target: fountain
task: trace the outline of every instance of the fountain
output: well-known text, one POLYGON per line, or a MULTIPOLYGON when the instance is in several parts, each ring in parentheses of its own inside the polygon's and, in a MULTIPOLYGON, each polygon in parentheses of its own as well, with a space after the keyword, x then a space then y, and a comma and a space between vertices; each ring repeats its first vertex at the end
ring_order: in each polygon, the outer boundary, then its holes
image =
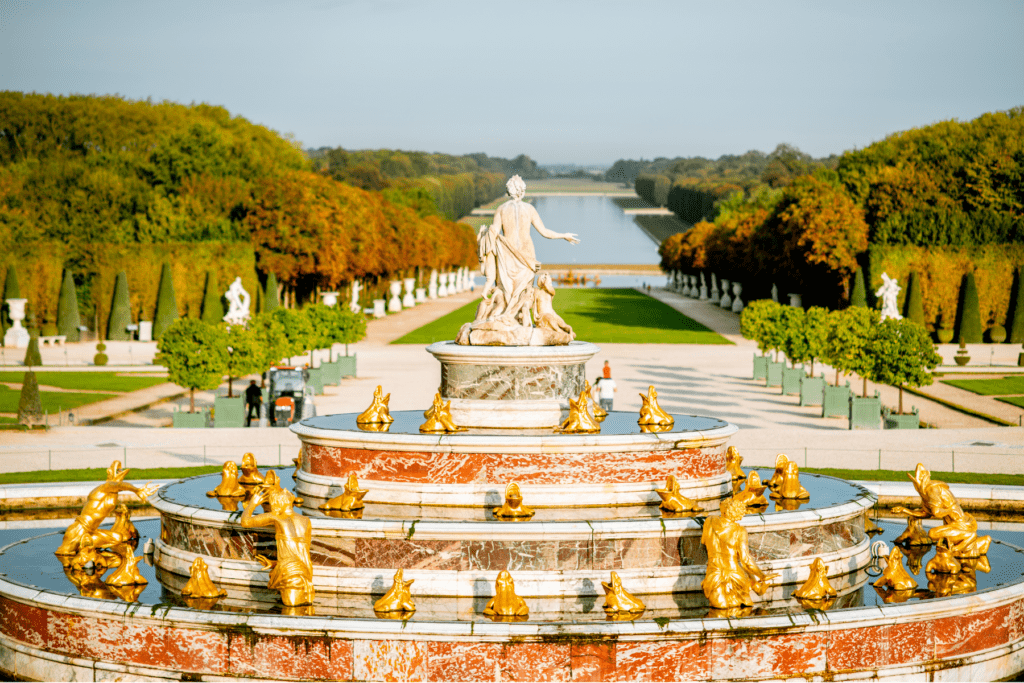
MULTIPOLYGON (((440 389, 427 411, 389 411, 390 388, 378 387, 365 412, 311 417, 291 427, 302 442, 295 469, 260 470, 249 456, 218 474, 185 479, 156 489, 129 486, 116 462, 66 536, 42 535, 1 551, 0 568, 0 670, 23 679, 210 677, 339 680, 742 680, 797 677, 830 679, 931 677, 946 680, 996 680, 1024 670, 1024 551, 1009 542, 1011 531, 979 538, 975 519, 921 466, 911 475, 923 502, 919 510, 901 509, 936 546, 899 546, 871 540, 873 495, 856 483, 800 472, 797 463, 780 455, 775 469, 742 471, 742 457, 727 443, 738 428, 720 419, 670 413, 650 386, 639 414, 615 410, 595 416, 582 365, 599 350, 591 343, 572 341, 556 346, 479 346, 442 342, 428 349, 442 365, 440 389), (123 494, 146 498, 161 519, 134 524, 149 551, 135 558, 125 510, 110 530, 98 528, 123 494), (937 556, 922 569, 922 559, 934 548, 937 556)), ((508 282, 489 280, 484 295, 497 297, 471 325, 493 333, 508 282)), ((903 524, 877 523, 892 544, 903 524)))

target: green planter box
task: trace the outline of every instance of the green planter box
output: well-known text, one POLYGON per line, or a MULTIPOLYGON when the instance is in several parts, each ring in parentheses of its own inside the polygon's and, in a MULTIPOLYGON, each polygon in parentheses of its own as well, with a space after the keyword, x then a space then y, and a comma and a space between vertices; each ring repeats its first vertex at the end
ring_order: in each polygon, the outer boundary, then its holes
POLYGON ((340 366, 340 377, 355 377, 357 373, 356 366, 356 354, 349 356, 338 356, 334 362, 340 366))
POLYGON ((245 409, 243 396, 235 397, 216 397, 214 403, 214 428, 237 428, 245 426, 245 409))
POLYGON ((319 369, 321 373, 321 378, 324 385, 339 385, 341 378, 341 368, 339 364, 335 362, 324 362, 320 364, 319 369))
POLYGON ((883 410, 884 426, 885 429, 920 429, 920 423, 919 415, 917 407, 913 407, 911 413, 907 414, 897 414, 886 409, 883 410))
POLYGON ((200 410, 195 413, 190 413, 183 411, 173 412, 173 428, 203 428, 207 427, 207 415, 204 411, 200 410))
POLYGON ((882 422, 882 409, 880 395, 876 390, 874 397, 850 397, 849 429, 880 429, 882 422))
POLYGON ((824 376, 814 377, 809 377, 805 376, 800 379, 799 406, 818 405, 822 405, 823 401, 823 394, 826 380, 824 376))
POLYGON ((823 410, 822 417, 849 417, 849 401, 851 393, 849 380, 842 386, 834 386, 826 384, 823 388, 822 401, 823 410))
POLYGON ((324 392, 324 383, 321 368, 307 368, 307 376, 306 385, 312 389, 314 395, 322 395, 324 392))
POLYGON ((782 385, 783 373, 785 366, 785 362, 774 362, 769 360, 767 363, 766 384, 767 387, 779 387, 782 385))
POLYGON ((769 356, 762 356, 754 355, 753 360, 753 380, 758 381, 758 380, 763 381, 767 379, 767 369, 769 360, 769 356))
POLYGON ((799 395, 801 390, 800 388, 802 378, 806 377, 806 372, 802 366, 794 368, 784 368, 782 372, 782 384, 781 393, 784 395, 799 395))

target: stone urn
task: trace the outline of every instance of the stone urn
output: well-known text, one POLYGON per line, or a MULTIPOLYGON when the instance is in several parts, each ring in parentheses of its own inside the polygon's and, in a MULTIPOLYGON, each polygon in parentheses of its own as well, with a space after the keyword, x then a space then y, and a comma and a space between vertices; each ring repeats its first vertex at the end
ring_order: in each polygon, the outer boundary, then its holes
POLYGON ((733 301, 731 309, 733 313, 741 313, 744 308, 744 305, 741 298, 742 286, 739 282, 732 282, 733 297, 733 301))
POLYGON ((438 272, 432 268, 428 285, 428 299, 434 299, 438 298, 438 272))
POLYGON ((384 318, 386 315, 386 303, 387 303, 385 299, 373 299, 373 318, 384 318))
POLYGON ((420 287, 422 288, 416 288, 415 293, 415 300, 417 304, 425 303, 428 300, 426 295, 427 289, 420 287))
POLYGON ((438 297, 447 297, 449 293, 449 289, 447 284, 449 275, 448 273, 443 273, 443 272, 439 274, 439 286, 437 292, 438 297))
POLYGON ((323 299, 323 303, 327 306, 332 307, 336 306, 338 303, 340 293, 336 291, 331 292, 321 292, 320 295, 323 299))
POLYGON ((27 303, 27 299, 19 298, 10 298, 6 300, 8 308, 8 314, 12 322, 12 326, 7 330, 4 336, 4 346, 16 348, 27 348, 30 340, 30 336, 26 329, 22 326, 22 322, 25 318, 25 307, 27 303))
POLYGON ((415 280, 414 278, 405 278, 403 282, 405 293, 402 299, 402 306, 405 308, 410 308, 414 307, 416 302, 414 294, 415 280))
POLYGON ((730 292, 730 280, 724 279, 721 280, 722 294, 720 301, 721 308, 731 310, 732 300, 730 292))
POLYGON ((398 312, 402 310, 402 302, 400 297, 402 286, 401 281, 390 281, 390 289, 391 297, 388 303, 388 312, 398 312))

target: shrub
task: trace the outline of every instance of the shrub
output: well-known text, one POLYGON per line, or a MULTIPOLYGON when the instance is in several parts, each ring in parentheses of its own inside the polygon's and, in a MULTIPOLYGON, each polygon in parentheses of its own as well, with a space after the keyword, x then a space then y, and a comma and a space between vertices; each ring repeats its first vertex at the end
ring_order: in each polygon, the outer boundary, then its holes
POLYGON ((941 362, 941 358, 937 353, 925 327, 909 319, 896 320, 891 318, 880 322, 874 329, 871 351, 872 359, 870 380, 899 388, 899 413, 903 414, 903 386, 918 387, 931 384, 933 380, 930 372, 941 362))
POLYGON ((759 350, 764 354, 770 351, 777 351, 782 348, 784 341, 784 331, 781 323, 782 311, 783 306, 772 300, 766 299, 751 302, 746 306, 741 314, 741 335, 757 342, 759 350))
POLYGON ((110 313, 105 337, 109 340, 125 341, 131 338, 126 326, 132 323, 127 273, 122 270, 116 278, 111 300, 110 313))
POLYGON ((278 282, 276 277, 272 271, 267 277, 263 307, 263 312, 267 313, 271 313, 277 309, 280 305, 279 301, 278 286, 278 282))
POLYGON ((94 365, 99 366, 103 366, 107 365, 109 358, 104 352, 107 347, 103 342, 99 342, 96 347, 97 352, 94 356, 94 365))
POLYGON ((28 371, 24 375, 18 408, 18 420, 19 424, 31 425, 40 422, 42 418, 41 398, 37 378, 33 371, 28 371))
POLYGON ((67 342, 78 342, 80 337, 79 328, 80 324, 78 299, 74 281, 70 271, 66 269, 64 275, 58 303, 57 328, 57 334, 65 336, 67 342))
POLYGON ((918 273, 911 272, 908 280, 904 311, 904 318, 911 320, 919 325, 924 326, 925 320, 921 287, 921 279, 918 273))
POLYGON ((39 338, 37 334, 33 332, 31 335, 24 360, 24 365, 29 367, 38 366, 42 366, 42 362, 39 344, 39 338))
POLYGON ((164 262, 161 272, 155 312, 154 316, 153 339, 159 341, 164 333, 178 318, 178 313, 173 282, 170 265, 164 262))
POLYGON ((979 305, 978 292, 973 271, 965 276, 959 305, 957 328, 958 337, 966 343, 979 343, 983 342, 979 305))
POLYGON ((1024 265, 1015 270, 1011 306, 1012 306, 1007 325, 1009 328, 1008 341, 1013 344, 1024 343, 1024 265))
POLYGON ((170 381, 189 390, 190 412, 195 412, 194 391, 215 389, 221 382, 228 366, 227 335, 222 327, 208 325, 197 319, 183 318, 174 321, 165 331, 158 342, 158 353, 154 361, 167 367, 170 381))
POLYGON ((825 357, 836 371, 835 383, 838 387, 841 375, 848 373, 857 373, 866 380, 871 368, 871 355, 870 350, 873 331, 879 320, 879 313, 873 309, 857 306, 852 306, 846 309, 828 313, 828 328, 825 345, 825 357))
POLYGON ((220 325, 223 321, 225 313, 221 299, 221 295, 218 290, 216 278, 214 273, 208 271, 206 274, 203 303, 200 318, 204 322, 211 325, 220 325))

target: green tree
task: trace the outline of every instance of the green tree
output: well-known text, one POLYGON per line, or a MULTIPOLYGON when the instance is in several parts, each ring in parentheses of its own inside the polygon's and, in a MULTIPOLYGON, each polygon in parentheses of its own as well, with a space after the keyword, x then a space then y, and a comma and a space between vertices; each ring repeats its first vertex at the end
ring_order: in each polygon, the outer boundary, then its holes
POLYGON ((261 353, 259 341, 255 332, 242 325, 233 324, 227 327, 227 341, 228 359, 226 368, 229 390, 229 397, 233 397, 233 379, 243 377, 250 374, 261 372, 266 368, 262 365, 263 359, 261 353))
POLYGON ((154 361, 167 367, 170 381, 189 390, 190 412, 195 412, 194 391, 215 389, 220 384, 228 366, 227 334, 222 327, 208 325, 199 320, 188 318, 182 318, 175 321, 165 330, 158 343, 158 353, 154 361))
POLYGON ((126 326, 132 323, 127 274, 125 271, 120 271, 116 278, 111 300, 111 304, 106 333, 106 339, 124 341, 131 338, 126 326))
POLYGON ((741 333, 745 338, 757 341, 759 350, 764 354, 771 350, 776 352, 782 348, 784 341, 784 331, 781 324, 782 308, 780 304, 769 299, 752 301, 746 306, 741 314, 741 333))
POLYGON ((217 284, 215 274, 209 270, 206 275, 205 287, 200 319, 204 322, 211 325, 218 325, 222 323, 225 314, 217 284))
POLYGON ((1007 327, 1009 328, 1008 341, 1014 344, 1024 343, 1024 265, 1017 271, 1014 285, 1013 298, 1013 304, 1011 322, 1007 327))
POLYGON ((171 269, 169 263, 164 263, 161 272, 153 329, 153 339, 159 341, 164 333, 178 318, 178 313, 171 269))
POLYGON ((282 323, 273 314, 263 313, 251 319, 247 327, 253 334, 259 359, 257 371, 264 372, 271 366, 281 361, 288 353, 288 340, 282 323))
POLYGON ((858 267, 854 272, 854 280, 852 290, 850 297, 850 306, 866 307, 867 305, 865 280, 862 268, 858 267))
POLYGON ((923 299, 920 275, 916 272, 910 272, 905 303, 905 308, 904 317, 922 326, 925 324, 925 320, 923 304, 923 299))
POLYGON ((899 399, 898 412, 903 415, 903 390, 904 386, 917 387, 931 384, 933 380, 931 372, 941 361, 941 357, 936 353, 933 342, 924 326, 905 318, 899 321, 890 318, 882 321, 875 327, 872 348, 873 359, 871 373, 871 380, 899 388, 899 399))
POLYGON ((983 342, 978 292, 973 271, 965 275, 958 313, 957 330, 957 338, 962 340, 966 343, 979 343, 983 342))
POLYGON ((302 355, 315 349, 319 340, 318 335, 310 319, 302 310, 279 308, 270 315, 280 323, 286 338, 285 356, 289 357, 302 355))
POLYGON ((80 322, 78 300, 74 280, 69 269, 65 269, 62 285, 58 302, 57 327, 57 334, 66 336, 66 342, 78 342, 80 338, 79 326, 80 322))
POLYGON ((805 313, 803 309, 790 306, 782 306, 780 311, 779 322, 782 328, 782 349, 785 355, 791 361, 791 366, 795 368, 797 364, 809 361, 809 346, 807 342, 805 327, 805 313))
MULTIPOLYGON (((825 345, 825 356, 836 371, 835 385, 838 386, 842 374, 856 373, 866 378, 870 372, 871 364, 870 346, 874 327, 878 321, 878 312, 868 308, 858 306, 828 313, 828 328, 825 345)), ((866 379, 863 393, 866 394, 866 379)))
POLYGON ((42 411, 40 391, 36 375, 33 371, 29 371, 24 374, 18 408, 18 420, 19 424, 31 425, 40 422, 42 418, 42 411))
POLYGON ((323 304, 317 304, 304 309, 317 333, 316 348, 331 348, 334 343, 341 343, 346 345, 345 352, 348 356, 348 344, 358 342, 366 335, 366 317, 361 313, 354 313, 349 309, 338 306, 330 307, 323 304))
POLYGON ((40 366, 43 364, 42 362, 39 344, 39 338, 37 333, 34 330, 31 334, 24 361, 24 365, 29 367, 40 366))
POLYGON ((828 319, 829 311, 821 307, 811 307, 805 311, 803 331, 807 347, 807 356, 810 363, 810 376, 814 377, 814 364, 816 360, 826 360, 828 329, 828 319))
POLYGON ((2 307, 2 316, 0 316, 0 331, 5 332, 12 324, 9 315, 6 299, 17 298, 21 298, 19 284, 16 272, 13 263, 7 267, 4 289, 2 307))
POLYGON ((266 284, 263 308, 263 312, 267 313, 271 313, 278 309, 280 305, 278 290, 278 282, 276 277, 272 271, 267 276, 266 284))

